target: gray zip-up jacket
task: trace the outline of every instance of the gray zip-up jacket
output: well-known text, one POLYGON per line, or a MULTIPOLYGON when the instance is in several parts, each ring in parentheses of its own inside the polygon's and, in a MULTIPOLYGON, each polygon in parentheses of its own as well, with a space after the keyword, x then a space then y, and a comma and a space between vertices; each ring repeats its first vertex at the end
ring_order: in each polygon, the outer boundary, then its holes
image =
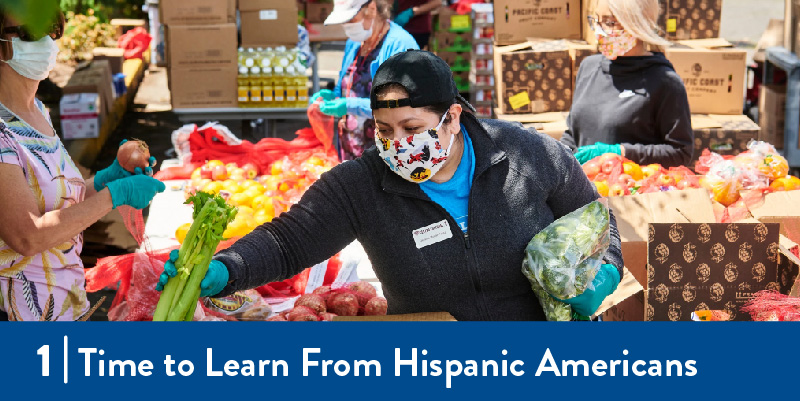
MULTIPOLYGON (((362 244, 383 287, 391 314, 448 311, 458 320, 544 320, 545 316, 529 283, 521 271, 525 248, 533 236, 555 220, 597 199, 598 194, 569 150, 548 136, 526 130, 519 124, 495 120, 479 120, 464 112, 462 120, 473 143, 476 164, 469 204, 469 233, 465 235, 447 211, 428 197, 417 184, 406 181, 388 169, 374 147, 358 159, 343 163, 324 174, 290 210, 271 222, 261 226, 215 257, 228 267, 231 281, 221 295, 287 278, 334 255, 355 239, 362 244), (412 231, 444 221, 448 222, 452 237, 418 249, 412 231)), ((612 215, 612 242, 605 260, 621 270, 623 265, 619 235, 612 215)))

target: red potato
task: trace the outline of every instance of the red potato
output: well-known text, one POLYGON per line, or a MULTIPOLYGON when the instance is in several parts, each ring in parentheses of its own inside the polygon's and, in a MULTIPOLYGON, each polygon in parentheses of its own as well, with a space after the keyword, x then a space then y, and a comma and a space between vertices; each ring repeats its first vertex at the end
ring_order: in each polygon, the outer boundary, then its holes
POLYGON ((267 321, 287 321, 287 320, 282 314, 278 314, 267 319, 267 321))
POLYGON ((360 306, 364 306, 369 300, 377 296, 377 292, 375 288, 369 283, 365 281, 358 281, 360 282, 351 283, 347 288, 355 293, 358 299, 360 306))
POLYGON ((337 317, 337 315, 333 313, 326 312, 321 314, 320 315, 320 320, 323 321, 332 321, 334 317, 337 317))
POLYGON ((314 310, 306 306, 297 306, 290 311, 287 316, 287 320, 292 321, 318 321, 319 319, 314 310))
POLYGON ((326 302, 328 298, 333 295, 332 291, 330 286, 321 286, 312 291, 312 294, 321 296, 326 302))
POLYGON ((301 306, 305 306, 311 308, 315 314, 320 314, 326 312, 326 302, 324 298, 320 295, 312 294, 304 294, 297 299, 294 305, 296 307, 301 306))
POLYGON ((334 314, 341 316, 357 316, 359 308, 359 303, 356 295, 348 293, 340 293, 329 298, 327 302, 327 309, 334 314))
POLYGON ((368 301, 364 307, 364 316, 379 316, 386 315, 388 310, 388 304, 386 299, 381 297, 374 297, 368 301))
POLYGON ((149 148, 144 141, 136 140, 130 140, 119 147, 117 155, 118 162, 123 169, 131 173, 134 173, 137 166, 143 170, 150 165, 150 156, 149 148))

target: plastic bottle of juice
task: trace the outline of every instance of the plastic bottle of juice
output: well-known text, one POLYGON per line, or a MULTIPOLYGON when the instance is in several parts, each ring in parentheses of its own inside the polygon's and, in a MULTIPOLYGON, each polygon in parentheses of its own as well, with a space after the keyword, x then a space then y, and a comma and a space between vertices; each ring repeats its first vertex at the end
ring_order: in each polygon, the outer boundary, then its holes
POLYGON ((295 85, 297 89, 297 108, 306 108, 308 105, 309 94, 308 85, 308 78, 305 73, 305 68, 299 61, 295 63, 295 85))
POLYGON ((273 89, 274 93, 273 100, 274 107, 282 108, 286 106, 286 89, 285 74, 284 67, 278 65, 273 68, 273 89))
POLYGON ((251 107, 257 108, 259 107, 263 107, 262 89, 262 76, 261 67, 255 66, 250 68, 250 100, 251 107))
POLYGON ((275 107, 274 94, 274 79, 272 67, 267 66, 262 68, 262 77, 261 81, 262 91, 262 101, 263 107, 270 108, 275 107))
POLYGON ((294 108, 297 106, 297 102, 298 88, 295 80, 296 72, 294 66, 290 66, 286 68, 285 78, 286 88, 286 98, 285 103, 287 108, 294 108))
POLYGON ((239 107, 248 107, 250 98, 249 93, 250 88, 249 85, 249 75, 248 77, 249 69, 245 65, 245 52, 243 48, 239 48, 238 53, 238 67, 239 67, 237 79, 237 94, 239 107))

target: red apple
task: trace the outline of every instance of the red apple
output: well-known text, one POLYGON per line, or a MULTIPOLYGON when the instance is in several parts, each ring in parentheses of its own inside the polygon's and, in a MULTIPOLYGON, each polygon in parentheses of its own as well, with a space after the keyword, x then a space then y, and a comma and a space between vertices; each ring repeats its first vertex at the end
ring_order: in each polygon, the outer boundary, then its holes
POLYGON ((675 179, 670 175, 668 174, 663 174, 659 177, 658 182, 658 184, 663 187, 671 187, 676 185, 675 179))
POLYGON ((224 166, 215 166, 212 170, 211 178, 216 181, 223 181, 227 179, 228 179, 228 172, 226 167, 224 166))
POLYGON ((626 187, 627 188, 632 188, 636 185, 636 181, 631 175, 627 174, 624 174, 620 175, 617 182, 626 187))
POLYGON ((609 189, 609 195, 610 197, 619 196, 623 196, 629 193, 625 187, 624 187, 620 184, 613 184, 609 189))
POLYGON ((590 160, 582 166, 583 170, 587 176, 593 182, 595 177, 600 171, 600 166, 596 160, 590 160))
POLYGON ((599 173, 594 177, 593 181, 601 182, 603 181, 607 181, 608 179, 608 174, 604 173, 599 173))
POLYGON ((203 165, 200 169, 200 175, 202 179, 212 179, 212 169, 207 165, 203 165))
POLYGON ((259 170, 258 172, 258 167, 252 163, 246 163, 242 168, 243 172, 244 170, 244 175, 246 179, 254 179, 258 176, 259 170))

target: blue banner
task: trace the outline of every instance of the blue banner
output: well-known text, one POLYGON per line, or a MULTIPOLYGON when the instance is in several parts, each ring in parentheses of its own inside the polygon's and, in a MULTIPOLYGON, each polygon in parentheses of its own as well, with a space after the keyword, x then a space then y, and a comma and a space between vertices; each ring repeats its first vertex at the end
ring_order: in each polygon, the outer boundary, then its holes
POLYGON ((797 344, 800 324, 786 323, 471 323, 423 322, 217 323, 90 323, 40 324, 0 323, 0 337, 6 345, 0 354, 0 400, 127 399, 182 400, 191 396, 201 399, 309 399, 319 397, 359 401, 377 399, 490 399, 516 397, 527 399, 688 399, 732 397, 736 399, 798 399, 800 350, 797 344))

